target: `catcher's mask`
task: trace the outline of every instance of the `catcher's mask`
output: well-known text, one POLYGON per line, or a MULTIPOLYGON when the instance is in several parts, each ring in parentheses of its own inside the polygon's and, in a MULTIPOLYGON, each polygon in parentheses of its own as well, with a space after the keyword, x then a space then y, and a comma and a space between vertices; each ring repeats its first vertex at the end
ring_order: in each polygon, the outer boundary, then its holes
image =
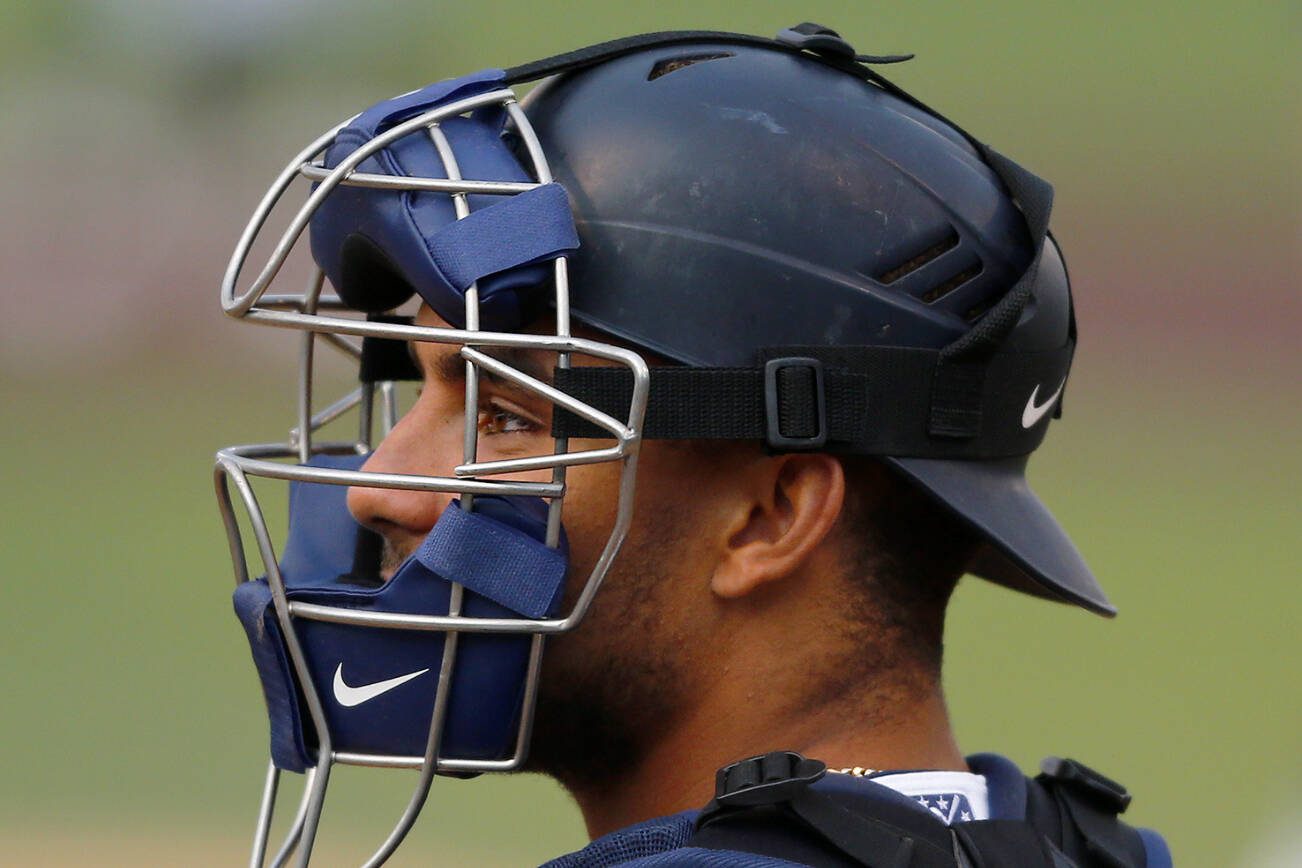
POLYGON ((298 420, 286 443, 231 447, 218 453, 215 479, 236 568, 235 609, 249 636, 271 719, 271 758, 253 861, 263 864, 279 771, 309 772, 303 802, 275 863, 297 850, 301 864, 309 857, 331 766, 336 763, 420 769, 410 807, 372 862, 385 860, 411 827, 435 773, 469 774, 519 769, 527 749, 544 636, 571 629, 582 618, 629 526, 640 424, 646 401, 648 369, 637 352, 569 335, 566 258, 578 243, 564 191, 551 182, 547 162, 500 70, 440 83, 379 104, 322 136, 292 160, 258 208, 236 248, 222 290, 225 312, 249 321, 302 330, 298 420), (359 471, 378 425, 382 437, 396 422, 394 381, 412 376, 406 346, 411 340, 456 345, 465 361, 465 407, 475 409, 481 369, 582 417, 615 439, 612 446, 575 452, 559 437, 551 454, 478 462, 476 412, 465 412, 464 458, 448 478, 359 471), (620 494, 609 540, 569 611, 558 611, 568 565, 561 519, 567 466, 601 462, 621 464, 620 494), (347 512, 345 486, 457 493, 421 547, 387 582, 379 579, 378 541, 347 512), (576 352, 610 361, 631 374, 635 394, 626 414, 616 419, 493 356, 496 348, 548 351, 562 369, 576 352), (235 288, 251 247, 277 202, 299 177, 313 182, 311 192, 249 288, 235 288), (359 360, 361 386, 322 410, 313 405, 313 361, 320 343, 359 360), (277 549, 250 484, 251 475, 290 481, 289 531, 283 548, 277 549), (272 293, 271 285, 303 230, 310 230, 317 274, 301 294, 272 293), (405 303, 413 288, 455 328, 422 327, 400 317, 374 315, 405 303), (230 488, 246 508, 264 575, 255 579, 247 564, 230 488), (361 420, 356 440, 322 442, 313 433, 353 409, 361 420), (551 334, 511 333, 529 309, 552 308, 556 327, 551 334), (550 470, 549 481, 502 481, 500 475, 550 470), (520 160, 501 137, 507 122, 523 144, 520 160), (327 278, 338 295, 322 293, 327 278))
POLYGON ((251 643, 271 722, 271 756, 251 861, 264 864, 280 771, 306 772, 304 798, 272 863, 308 862, 332 765, 339 763, 419 770, 409 807, 368 864, 385 861, 413 825, 434 776, 519 770, 528 748, 545 636, 572 630, 582 619, 629 529, 638 449, 643 437, 758 440, 774 451, 813 450, 878 457, 969 522, 985 544, 973 571, 1020 589, 1110 614, 1112 608, 1065 535, 1026 487, 1022 468, 1044 435, 1066 380, 1076 337, 1065 270, 1047 228, 1052 192, 1043 181, 967 136, 867 67, 904 58, 859 56, 831 30, 802 24, 773 39, 713 32, 666 33, 627 38, 518 67, 447 80, 378 104, 321 135, 290 161, 257 208, 237 245, 222 285, 222 307, 233 317, 302 332, 297 420, 286 442, 232 447, 218 453, 215 480, 236 571, 235 608, 251 643), (456 346, 465 365, 462 461, 445 477, 360 470, 373 442, 397 423, 396 381, 418 378, 406 347, 421 342, 456 346), (754 179, 755 192, 819 197, 797 174, 778 179, 792 156, 767 144, 779 132, 829 157, 856 161, 817 204, 841 223, 813 226, 794 205, 757 216, 719 193, 703 208, 691 184, 676 184, 674 152, 629 131, 651 116, 686 128, 676 146, 722 147, 769 172, 754 179), (347 486, 456 494, 421 545, 385 582, 380 576, 380 542, 347 512, 347 486), (554 449, 546 454, 481 461, 476 413, 481 374, 504 380, 552 404, 554 449), (590 573, 571 576, 562 521, 567 467, 605 462, 619 465, 618 498, 610 532, 590 573), (316 350, 339 351, 358 365, 360 386, 326 407, 313 402, 316 350), (240 277, 275 207, 297 181, 310 189, 255 277, 241 290, 240 277), (288 533, 278 548, 249 477, 290 482, 288 533), (624 151, 603 145, 584 163, 582 138, 602 120, 565 123, 614 102, 620 106, 624 151), (861 262, 859 209, 880 207, 851 183, 893 195, 875 247, 885 265, 861 262), (301 293, 271 290, 303 232, 308 231, 315 272, 301 293), (571 318, 679 364, 651 369, 637 350, 571 335, 571 318), (512 84, 598 67, 610 74, 566 74, 539 89, 535 123, 516 102, 512 84), (859 127, 832 138, 819 124, 847 116, 840 106, 861 97, 869 102, 855 123, 883 131, 878 143, 859 127), (773 103, 748 111, 695 98, 711 75, 722 92, 773 103), (510 363, 511 350, 555 355, 551 382, 510 363), (614 193, 603 189, 641 147, 658 151, 614 193), (243 503, 261 566, 258 577, 247 563, 235 501, 243 503), (400 314, 417 297, 449 326, 425 327, 400 314), (329 441, 317 433, 355 410, 357 436, 329 441), (937 188, 918 180, 923 164, 938 152, 937 188), (555 182, 543 142, 550 142, 570 188, 555 182), (623 96, 650 82, 660 88, 642 104, 623 96), (838 99, 803 105, 815 88, 837 89, 838 99), (682 47, 643 70, 643 51, 682 47), (606 438, 611 444, 575 450, 569 438, 606 438), (802 111, 803 130, 784 126, 783 110, 802 111), (567 82, 590 95, 567 108, 567 82), (603 360, 603 366, 571 366, 576 354, 603 360), (946 184, 967 211, 948 209, 946 184), (572 300, 568 269, 582 267, 572 300))

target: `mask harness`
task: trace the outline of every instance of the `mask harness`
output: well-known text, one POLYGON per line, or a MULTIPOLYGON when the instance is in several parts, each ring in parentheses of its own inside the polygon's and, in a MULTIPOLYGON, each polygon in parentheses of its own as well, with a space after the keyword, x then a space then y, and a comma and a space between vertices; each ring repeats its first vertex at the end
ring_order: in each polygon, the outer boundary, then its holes
MULTIPOLYGON (((771 448, 956 458, 1024 455, 1039 445, 1048 423, 1004 431, 986 420, 1013 416, 1007 384, 1065 377, 1074 344, 1034 357, 999 350, 1033 292, 1039 255, 1012 289, 966 335, 940 351, 883 347, 782 347, 763 350, 753 368, 664 368, 651 372, 637 352, 569 335, 567 256, 579 243, 565 190, 552 181, 545 157, 509 86, 597 64, 646 47, 703 42, 757 45, 812 57, 936 114, 863 65, 908 59, 859 55, 831 31, 805 24, 770 39, 704 30, 629 37, 506 70, 489 70, 436 84, 378 104, 321 135, 287 164, 245 228, 222 283, 223 308, 230 316, 302 332, 298 421, 287 442, 234 447, 218 452, 215 483, 236 567, 235 611, 247 633, 269 714, 271 756, 250 864, 264 865, 280 771, 306 773, 303 798, 272 864, 309 861, 331 766, 340 763, 419 770, 419 779, 407 810, 367 865, 385 862, 413 825, 435 774, 463 775, 520 769, 528 748, 544 637, 578 625, 628 530, 640 438, 761 439, 771 448), (397 421, 394 381, 419 378, 405 349, 411 340, 457 345, 467 367, 464 459, 449 478, 361 471, 377 424, 382 437, 397 421), (567 614, 560 611, 569 564, 561 517, 566 466, 616 461, 621 467, 619 503, 609 540, 567 614), (476 460, 478 381, 481 368, 553 403, 554 454, 487 462, 476 460), (422 544, 386 583, 379 580, 379 539, 355 523, 344 502, 348 486, 456 493, 422 544), (275 205, 298 178, 311 181, 311 191, 248 289, 236 291, 239 276, 275 205), (313 358, 318 343, 341 351, 359 365, 360 385, 338 402, 313 411, 313 358), (278 554, 248 477, 289 480, 289 531, 278 554), (270 287, 303 232, 308 230, 316 274, 301 294, 271 293, 270 287), (555 352, 554 385, 542 382, 493 356, 493 349, 555 352), (453 327, 418 327, 391 312, 415 293, 453 327), (318 441, 313 433, 355 408, 360 422, 356 440, 318 441), (231 488, 245 508, 264 575, 251 575, 231 488), (554 335, 512 332, 549 308, 556 318, 554 335), (570 437, 607 437, 615 445, 570 452, 570 437), (501 481, 499 474, 550 470, 548 482, 501 481), (569 368, 573 352, 605 359, 608 367, 569 368), (321 294, 327 278, 338 296, 321 294)), ((972 139, 1022 208, 1036 251, 1045 243, 1052 192, 1048 184, 972 139)))

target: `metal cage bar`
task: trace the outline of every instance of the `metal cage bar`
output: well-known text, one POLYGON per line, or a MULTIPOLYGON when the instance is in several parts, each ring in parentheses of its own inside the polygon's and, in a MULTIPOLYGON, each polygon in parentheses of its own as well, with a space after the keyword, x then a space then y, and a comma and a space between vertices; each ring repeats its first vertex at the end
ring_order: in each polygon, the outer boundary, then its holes
MULTIPOLYGON (((555 334, 541 335, 479 330, 478 285, 466 291, 466 328, 454 329, 369 321, 338 315, 350 309, 335 295, 323 294, 324 278, 319 269, 299 296, 268 291, 321 203, 338 186, 445 193, 453 199, 457 220, 471 213, 468 195, 515 195, 553 181, 540 142, 509 89, 500 89, 425 111, 376 136, 329 169, 318 160, 347 120, 311 142, 281 171, 245 226, 222 279, 221 298, 225 313, 254 323, 302 331, 297 418, 286 443, 249 444, 220 450, 214 470, 214 484, 238 583, 249 580, 250 573, 232 488, 246 513, 294 671, 319 742, 317 765, 308 770, 298 808, 272 864, 309 862, 333 764, 416 769, 420 775, 403 814, 366 865, 381 865, 414 825, 436 773, 518 770, 527 758, 546 635, 570 630, 580 622, 624 540, 631 522, 638 447, 649 388, 649 370, 637 352, 571 335, 568 267, 564 256, 554 259, 555 334), (548 501, 547 546, 559 546, 567 467, 609 461, 623 464, 613 528, 571 611, 559 618, 474 618, 461 615, 462 587, 454 582, 446 616, 372 612, 290 601, 267 523, 248 478, 461 494, 463 509, 472 510, 476 495, 532 496, 548 501), (379 628, 444 632, 446 638, 423 757, 335 752, 322 704, 294 625, 299 618, 379 628), (360 359, 360 348, 347 338, 370 337, 457 345, 466 365, 463 458, 448 477, 312 467, 307 464, 314 455, 364 453, 370 450, 377 414, 382 437, 398 423, 395 383, 366 384, 313 413, 314 348, 318 340, 350 357, 360 359), (440 754, 460 633, 530 635, 530 650, 512 756, 478 761, 440 754), (613 447, 570 452, 566 439, 554 438, 552 454, 505 460, 478 461, 478 386, 481 367, 612 433, 613 447), (525 146, 537 183, 463 179, 454 150, 438 126, 441 120, 493 104, 503 107, 525 146), (492 346, 555 352, 559 369, 570 367, 572 354, 583 354, 628 366, 635 382, 626 420, 617 419, 485 353, 492 346), (445 178, 401 178, 356 171, 375 152, 406 135, 428 135, 443 163, 445 178), (241 292, 236 287, 251 250, 277 205, 296 177, 316 185, 288 223, 253 282, 241 292), (357 441, 315 441, 312 433, 357 408, 357 441), (497 474, 550 469, 547 483, 482 478, 497 474)), ((250 865, 264 864, 280 777, 274 765, 268 768, 250 865)))
POLYGON ((311 193, 284 231, 260 274, 243 294, 237 295, 235 289, 239 274, 255 238, 260 232, 276 203, 292 181, 301 175, 301 166, 326 149, 336 135, 350 120, 337 125, 306 148, 284 169, 255 212, 238 242, 222 284, 223 309, 230 315, 241 316, 248 312, 278 273, 315 211, 340 182, 370 156, 390 143, 441 119, 458 115, 484 106, 502 103, 514 95, 508 88, 470 97, 422 113, 376 136, 347 156, 311 193))

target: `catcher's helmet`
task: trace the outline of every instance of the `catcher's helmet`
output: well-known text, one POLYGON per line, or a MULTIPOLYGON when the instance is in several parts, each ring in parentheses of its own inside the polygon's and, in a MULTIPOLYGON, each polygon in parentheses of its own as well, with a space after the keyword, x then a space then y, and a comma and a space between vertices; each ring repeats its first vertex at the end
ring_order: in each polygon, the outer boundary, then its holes
MULTIPOLYGON (((864 77, 857 64, 846 71, 835 35, 810 28, 785 33, 791 44, 822 38, 823 56, 724 41, 652 46, 542 84, 524 103, 557 179, 569 192, 581 241, 572 261, 572 316, 595 328, 690 367, 747 368, 776 355, 810 357, 873 377, 862 424, 873 430, 887 413, 911 433, 887 445, 870 433, 827 440, 832 451, 876 454, 968 521, 987 543, 973 569, 990 579, 1106 613, 1113 611, 1071 542, 1027 486, 1025 459, 1046 425, 1042 420, 1060 399, 1075 338, 1068 278, 1056 243, 1028 223, 995 167, 950 123, 864 77), (979 430, 994 440, 1011 433, 1017 443, 962 455, 962 436, 925 436, 931 413, 898 414, 905 404, 926 402, 935 382, 932 369, 924 370, 911 396, 883 370, 889 358, 852 358, 847 346, 942 349, 965 337, 1030 268, 1032 289, 997 352, 1020 360, 984 386, 1000 396, 983 407, 979 430)), ((728 436, 716 419, 728 408, 700 406, 698 424, 656 431, 657 409, 668 396, 653 377, 646 436, 728 436)))

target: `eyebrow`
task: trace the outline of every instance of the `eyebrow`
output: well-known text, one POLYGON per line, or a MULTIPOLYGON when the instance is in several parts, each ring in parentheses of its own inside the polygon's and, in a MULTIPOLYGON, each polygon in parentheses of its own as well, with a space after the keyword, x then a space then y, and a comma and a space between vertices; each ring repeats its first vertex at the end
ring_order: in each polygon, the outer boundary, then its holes
MULTIPOLYGON (((479 351, 544 383, 552 383, 552 370, 547 367, 530 351, 514 347, 483 347, 479 351)), ((466 361, 458 352, 441 353, 429 366, 423 365, 415 349, 415 340, 407 343, 408 352, 418 370, 427 371, 430 376, 442 382, 450 384, 465 383, 466 361)), ((483 368, 479 368, 480 381, 487 381, 500 390, 510 392, 520 397, 533 400, 543 400, 542 396, 483 368)))

